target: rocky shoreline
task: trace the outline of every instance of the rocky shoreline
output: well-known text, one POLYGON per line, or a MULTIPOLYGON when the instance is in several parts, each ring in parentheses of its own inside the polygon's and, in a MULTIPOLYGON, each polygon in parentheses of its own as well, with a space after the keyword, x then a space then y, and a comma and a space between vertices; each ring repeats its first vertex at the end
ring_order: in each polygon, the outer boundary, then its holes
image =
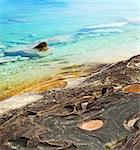
POLYGON ((99 65, 95 68, 91 69, 90 74, 83 82, 72 87, 70 86, 66 88, 48 91, 40 93, 43 97, 41 99, 23 108, 11 111, 0 116, 0 150, 58 150, 62 149, 73 150, 107 150, 111 149, 118 150, 136 150, 140 149, 139 137, 140 133, 139 129, 140 125, 140 116, 139 112, 140 96, 140 54, 124 61, 114 64, 107 64, 99 65))
MULTIPOLYGON (((7 84, 6 87, 0 87, 0 102, 8 99, 17 95, 21 95, 27 93, 33 93, 38 94, 43 91, 59 88, 64 88, 69 85, 66 84, 71 83, 72 80, 77 79, 79 80, 80 79, 83 77, 88 76, 91 66, 93 69, 93 65, 82 65, 70 64, 66 64, 68 65, 64 65, 57 67, 59 68, 57 72, 55 69, 53 74, 49 74, 44 76, 38 77, 36 79, 32 78, 32 79, 21 82, 18 80, 15 81, 15 83, 11 84, 7 87, 7 84)), ((60 60, 56 60, 57 63, 60 60)), ((53 63, 52 61, 51 63, 53 63)))

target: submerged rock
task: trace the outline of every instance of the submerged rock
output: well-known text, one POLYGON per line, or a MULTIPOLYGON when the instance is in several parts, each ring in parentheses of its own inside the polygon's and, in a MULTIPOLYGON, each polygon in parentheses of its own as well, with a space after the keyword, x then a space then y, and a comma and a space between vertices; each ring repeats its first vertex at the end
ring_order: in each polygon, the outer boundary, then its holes
POLYGON ((36 49, 40 51, 47 51, 48 50, 48 46, 47 42, 42 42, 40 43, 36 46, 33 48, 36 49))
POLYGON ((19 57, 19 59, 26 58, 32 59, 35 58, 40 58, 40 56, 38 54, 34 53, 30 53, 26 51, 15 51, 7 52, 9 51, 5 52, 4 53, 5 57, 14 57, 12 58, 17 57, 19 57))

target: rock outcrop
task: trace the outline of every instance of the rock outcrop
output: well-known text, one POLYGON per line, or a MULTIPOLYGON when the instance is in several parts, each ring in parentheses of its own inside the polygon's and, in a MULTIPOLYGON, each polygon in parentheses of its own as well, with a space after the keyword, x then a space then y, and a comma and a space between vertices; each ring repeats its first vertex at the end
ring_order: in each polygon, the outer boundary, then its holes
POLYGON ((48 46, 47 42, 42 42, 40 43, 36 46, 33 48, 36 49, 40 51, 47 51, 48 50, 48 46))
POLYGON ((0 117, 0 149, 16 149, 20 150, 24 149, 29 150, 39 149, 46 150, 48 149, 53 150, 63 149, 72 150, 107 150, 111 149, 118 150, 139 150, 139 139, 140 134, 139 127, 140 114, 139 116, 139 104, 140 96, 139 89, 135 90, 136 84, 139 88, 140 80, 140 68, 138 64, 140 63, 140 54, 130 59, 115 64, 105 65, 100 65, 92 70, 90 76, 82 83, 76 87, 42 92, 43 98, 37 102, 31 104, 24 108, 12 111, 0 117))

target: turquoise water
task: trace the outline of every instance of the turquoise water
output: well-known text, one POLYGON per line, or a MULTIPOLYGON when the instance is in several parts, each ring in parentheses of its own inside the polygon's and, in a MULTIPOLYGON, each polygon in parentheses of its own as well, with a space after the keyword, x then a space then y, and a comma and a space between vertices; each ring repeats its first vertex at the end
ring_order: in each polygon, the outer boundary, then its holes
POLYGON ((66 65, 78 64, 101 63, 115 62, 129 57, 136 54, 140 53, 140 4, 139 0, 73 0, 0 0, 0 82, 2 87, 8 86, 16 81, 20 81, 25 82, 34 78, 39 78, 48 75, 48 76, 55 72, 59 72, 60 68, 66 65), (31 48, 41 41, 48 41, 50 48, 48 52, 43 52, 39 53, 31 48))

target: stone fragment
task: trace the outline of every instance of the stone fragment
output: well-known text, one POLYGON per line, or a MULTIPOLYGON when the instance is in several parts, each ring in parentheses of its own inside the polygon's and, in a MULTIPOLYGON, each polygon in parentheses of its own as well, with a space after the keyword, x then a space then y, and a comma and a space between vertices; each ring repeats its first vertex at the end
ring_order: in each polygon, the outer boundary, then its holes
POLYGON ((98 120, 91 120, 87 122, 83 122, 79 127, 79 128, 84 130, 91 131, 96 130, 102 127, 103 126, 103 122, 104 121, 100 120, 96 119, 98 120))
POLYGON ((140 84, 132 84, 130 85, 129 85, 123 88, 122 90, 127 93, 140 93, 140 84))
POLYGON ((36 49, 40 51, 47 51, 48 50, 48 46, 47 42, 42 42, 40 43, 36 46, 33 48, 36 49))

